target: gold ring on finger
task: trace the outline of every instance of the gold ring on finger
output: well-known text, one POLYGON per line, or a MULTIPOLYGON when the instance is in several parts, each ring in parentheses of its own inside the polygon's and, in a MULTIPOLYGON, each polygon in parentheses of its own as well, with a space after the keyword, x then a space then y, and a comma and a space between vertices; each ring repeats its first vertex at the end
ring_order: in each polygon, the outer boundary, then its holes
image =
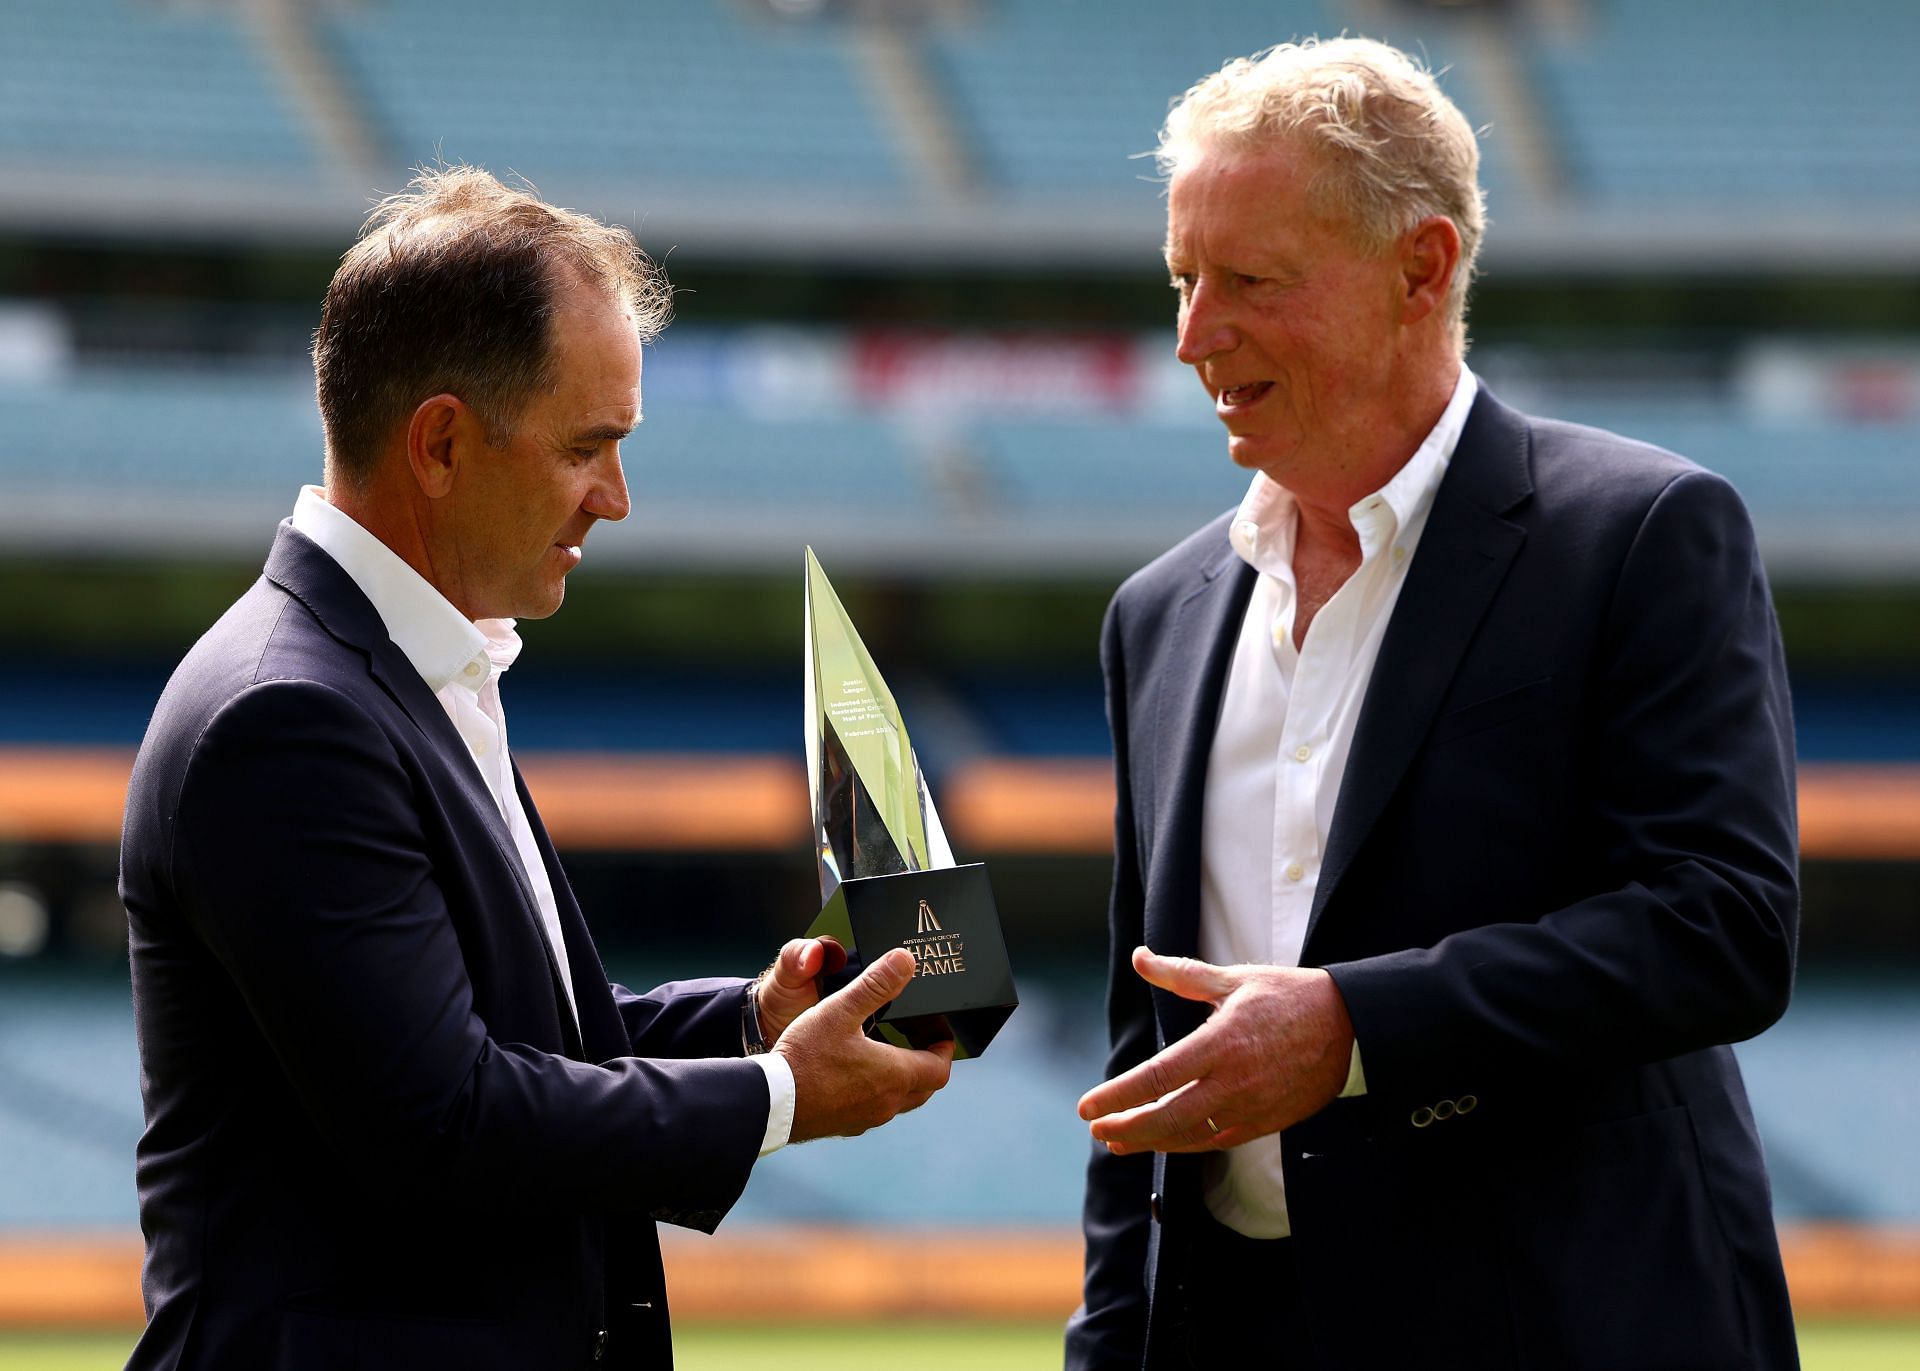
POLYGON ((1211 1116, 1206 1116, 1205 1121, 1212 1134, 1217 1135, 1222 1131, 1220 1127, 1211 1116))

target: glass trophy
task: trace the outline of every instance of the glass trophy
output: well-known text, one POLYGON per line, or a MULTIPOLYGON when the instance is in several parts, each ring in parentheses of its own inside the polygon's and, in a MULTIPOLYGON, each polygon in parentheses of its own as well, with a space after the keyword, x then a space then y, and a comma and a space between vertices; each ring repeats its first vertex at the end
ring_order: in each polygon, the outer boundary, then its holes
POLYGON ((851 980, 867 962, 898 946, 913 952, 918 968, 907 988, 875 1017, 874 1032, 895 1044, 917 1046, 951 1037, 957 1059, 979 1056, 1018 1003, 994 900, 983 864, 957 865, 894 699, 810 548, 806 551, 806 756, 823 909, 807 936, 833 938, 847 951, 848 963, 825 978, 828 991, 851 980))

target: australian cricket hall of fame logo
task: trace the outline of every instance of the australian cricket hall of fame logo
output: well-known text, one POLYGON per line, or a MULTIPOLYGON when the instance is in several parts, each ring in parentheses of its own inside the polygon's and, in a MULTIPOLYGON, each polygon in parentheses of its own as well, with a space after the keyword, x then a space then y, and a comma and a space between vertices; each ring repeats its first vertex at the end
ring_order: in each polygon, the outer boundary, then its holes
POLYGON ((965 973, 964 941, 944 930, 935 912, 927 900, 921 899, 918 903, 915 935, 906 939, 902 945, 915 956, 917 964, 916 976, 923 977, 965 973))

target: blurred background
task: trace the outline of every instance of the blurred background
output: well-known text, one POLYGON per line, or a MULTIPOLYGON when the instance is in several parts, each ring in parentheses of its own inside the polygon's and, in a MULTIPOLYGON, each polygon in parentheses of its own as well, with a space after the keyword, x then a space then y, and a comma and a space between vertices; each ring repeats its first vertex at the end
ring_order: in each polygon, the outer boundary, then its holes
MULTIPOLYGON (((991 863, 1024 1003, 994 1046, 927 1109, 862 1140, 789 1149, 764 1164, 719 1237, 669 1236, 669 1271, 692 1367, 733 1365, 713 1342, 747 1320, 940 1318, 874 1364, 1049 1365, 1077 1290, 1082 1090, 1097 1080, 1111 788, 1095 644, 1102 606, 1124 576, 1243 492, 1201 388, 1175 361, 1150 148, 1171 98, 1230 58, 1303 34, 1365 33, 1424 54, 1481 134, 1492 221, 1471 316, 1473 367, 1507 402, 1655 440, 1731 477, 1754 510, 1789 646, 1800 748, 1805 904, 1800 991, 1784 1021, 1740 1052, 1769 1159, 1810 1366, 1920 1363, 1920 303, 1920 5, 1893 0, 755 0, 4 0, 0 5, 0 1346, 31 1366, 118 1364, 139 1322, 133 1151, 141 1119, 115 850, 126 775, 154 698, 185 648, 247 584, 322 453, 307 348, 325 283, 372 201, 428 161, 474 162, 632 230, 678 287, 678 321, 645 356, 645 424, 625 449, 634 515, 597 531, 559 617, 523 627, 528 649, 504 685, 516 750, 617 979, 757 970, 817 909, 801 752, 801 548, 813 545, 904 707, 957 852, 991 863)), ((810 1335, 778 1322, 783 1357, 810 1335)))

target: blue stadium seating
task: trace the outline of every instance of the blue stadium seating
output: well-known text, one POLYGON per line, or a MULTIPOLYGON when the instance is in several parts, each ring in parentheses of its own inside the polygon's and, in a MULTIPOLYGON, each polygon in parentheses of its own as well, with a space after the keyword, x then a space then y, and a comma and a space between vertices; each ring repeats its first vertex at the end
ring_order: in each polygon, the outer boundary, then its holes
POLYGON ((1731 479, 1759 519, 1855 512, 1882 517, 1898 514, 1920 515, 1920 426, 1913 423, 1849 423, 1815 420, 1766 422, 1743 416, 1726 406, 1710 404, 1655 406, 1627 403, 1542 406, 1557 417, 1602 427, 1675 451, 1731 479))
POLYGON ((320 479, 322 440, 310 373, 114 368, 91 369, 54 384, 0 383, 0 490, 102 497, 125 491, 204 495, 212 506, 246 492, 284 492, 287 510, 300 484, 320 479))
POLYGON ((232 16, 216 6, 166 5, 118 0, 60 0, 56 3, 15 3, 0 6, 0 164, 14 168, 97 173, 102 177, 161 176, 189 169, 245 174, 266 171, 289 175, 312 169, 315 160, 285 93, 232 16))
MULTIPOLYGON (((1100 986, 1086 970, 1023 978, 1022 1004, 985 1061, 956 1068, 950 1087, 927 1108, 857 1139, 785 1150, 760 1165, 730 1223, 865 1220, 892 1223, 1073 1225, 1077 1221, 1087 1141, 1071 1103, 1102 1074, 1100 986)), ((1920 1089, 1905 1066, 1920 1052, 1920 986, 1907 980, 1813 979, 1803 982, 1784 1021, 1738 1051, 1775 1182, 1776 1211, 1784 1218, 1920 1222, 1920 1171, 1911 1165, 1912 1139, 1920 1128, 1920 1089)), ((33 974, 14 966, 0 985, 0 1229, 130 1227, 136 1218, 131 1156, 141 1126, 131 1010, 125 981, 33 974)), ((652 969, 626 966, 615 973, 633 984, 652 984, 652 969)))
POLYGON ((1046 422, 1002 419, 978 424, 971 434, 989 485, 1011 509, 1043 509, 1063 516, 1079 513, 1092 519, 1157 510, 1189 511, 1195 524, 1239 501, 1250 479, 1226 460, 1224 434, 1212 425, 1197 385, 1193 395, 1207 424, 1132 421, 1120 418, 1046 422))
POLYGON ((387 0, 377 5, 335 7, 324 22, 380 133, 404 161, 463 160, 543 178, 586 177, 636 186, 635 211, 644 210, 647 187, 713 186, 734 193, 852 191, 881 198, 905 185, 888 137, 836 26, 754 17, 749 6, 714 2, 637 5, 617 0, 584 0, 554 8, 507 0, 473 0, 451 8, 440 0, 387 0))
MULTIPOLYGON (((1037 531, 1108 532, 1114 565, 1141 558, 1240 498, 1247 479, 1226 460, 1219 434, 1196 387, 1191 409, 1155 409, 1144 415, 1033 417, 946 415, 935 421, 884 414, 843 399, 778 418, 665 366, 649 372, 647 420, 626 451, 636 519, 599 535, 602 548, 636 556, 650 527, 711 536, 716 545, 750 534, 782 545, 744 548, 756 560, 795 554, 811 528, 857 539, 861 529, 971 528, 1037 531)), ((145 496, 194 502, 209 526, 258 524, 258 542, 290 506, 299 484, 319 478, 321 437, 307 373, 278 369, 261 372, 113 368, 86 369, 51 385, 0 382, 0 498, 67 498, 75 508, 125 508, 145 496)), ((1675 403, 1575 400, 1528 396, 1548 413, 1601 426, 1670 448, 1732 478, 1763 525, 1854 514, 1882 529, 1920 516, 1920 423, 1763 420, 1713 397, 1675 403)))
POLYGON ((669 401, 649 399, 646 422, 624 448, 624 461, 635 502, 653 514, 694 519, 724 530, 728 512, 845 511, 877 518, 929 512, 936 504, 934 491, 889 422, 869 415, 803 416, 787 421, 676 407, 669 401))
POLYGON ((126 986, 85 979, 71 981, 30 968, 0 967, 7 974, 0 982, 0 1158, 0 1229, 125 1228, 134 1223, 136 1202, 132 1166, 133 1147, 141 1129, 138 1066, 126 986))
MULTIPOLYGON (((1139 195, 1138 178, 1155 176, 1152 160, 1134 157, 1152 148, 1171 101, 1227 60, 1310 35, 1336 37, 1350 22, 1343 9, 1320 0, 1237 0, 1189 7, 1143 2, 1108 6, 1047 0, 1003 0, 970 25, 933 27, 928 41, 950 98, 978 151, 986 184, 1025 199, 1105 193, 1116 198, 1139 195)), ((1430 36, 1409 23, 1409 33, 1371 35, 1403 41, 1444 72, 1442 84, 1476 126, 1487 117, 1464 64, 1470 55, 1449 42, 1446 26, 1431 26, 1430 36)), ((1498 131, 1493 131, 1484 148, 1490 192, 1505 183, 1498 131)))
POLYGON ((1920 6, 1883 2, 1831 4, 1815 8, 1795 0, 1607 0, 1583 6, 1587 20, 1575 33, 1543 33, 1530 45, 1536 69, 1565 154, 1572 192, 1602 200, 1646 204, 1856 205, 1920 199, 1920 103, 1913 96, 1912 54, 1920 44, 1920 6))
MULTIPOLYGON (((383 0, 378 4, 312 7, 310 28, 397 176, 402 165, 464 159, 589 191, 644 217, 654 190, 706 189, 733 202, 768 195, 880 205, 913 198, 919 180, 838 19, 786 20, 728 0, 642 6, 599 0, 545 8, 504 0, 383 0)), ((1593 0, 1575 25, 1509 25, 1542 112, 1541 129, 1575 200, 1654 205, 1912 203, 1920 196, 1920 106, 1911 97, 1907 57, 1920 43, 1920 8, 1890 0, 1843 0, 1813 16, 1799 0, 1593 0)), ((1132 200, 1169 100, 1225 60, 1298 36, 1380 24, 1371 34, 1423 53, 1483 136, 1484 176, 1497 216, 1523 193, 1510 170, 1510 138, 1484 94, 1483 49, 1459 24, 1388 7, 1358 15, 1327 0, 1228 0, 1187 8, 1149 1, 994 0, 962 21, 930 20, 919 43, 987 197, 1074 204, 1132 200)), ((18 0, 0 9, 0 167, 121 178, 200 172, 237 180, 266 171, 309 177, 324 164, 317 136, 242 19, 216 6, 108 0, 18 0)))
POLYGON ((1920 1128, 1920 1080, 1912 1066, 1920 1057, 1920 983, 1891 974, 1870 978, 1803 976, 1786 1017, 1772 1030, 1737 1048, 1773 1179, 1776 1212, 1783 1217, 1907 1223, 1920 1219, 1920 1169, 1912 1165, 1913 1139, 1920 1128))
MULTIPOLYGON (((0 493, 72 493, 76 499, 117 492, 203 495, 211 510, 236 499, 273 498, 277 516, 290 508, 299 485, 320 479, 323 445, 310 374, 117 369, 88 371, 53 384, 0 383, 0 493)), ((729 507, 777 511, 808 507, 843 508, 851 501, 874 515, 929 507, 929 490, 886 421, 855 414, 785 422, 650 403, 646 423, 627 446, 628 475, 637 499, 656 511, 708 519, 720 532, 729 507)))

